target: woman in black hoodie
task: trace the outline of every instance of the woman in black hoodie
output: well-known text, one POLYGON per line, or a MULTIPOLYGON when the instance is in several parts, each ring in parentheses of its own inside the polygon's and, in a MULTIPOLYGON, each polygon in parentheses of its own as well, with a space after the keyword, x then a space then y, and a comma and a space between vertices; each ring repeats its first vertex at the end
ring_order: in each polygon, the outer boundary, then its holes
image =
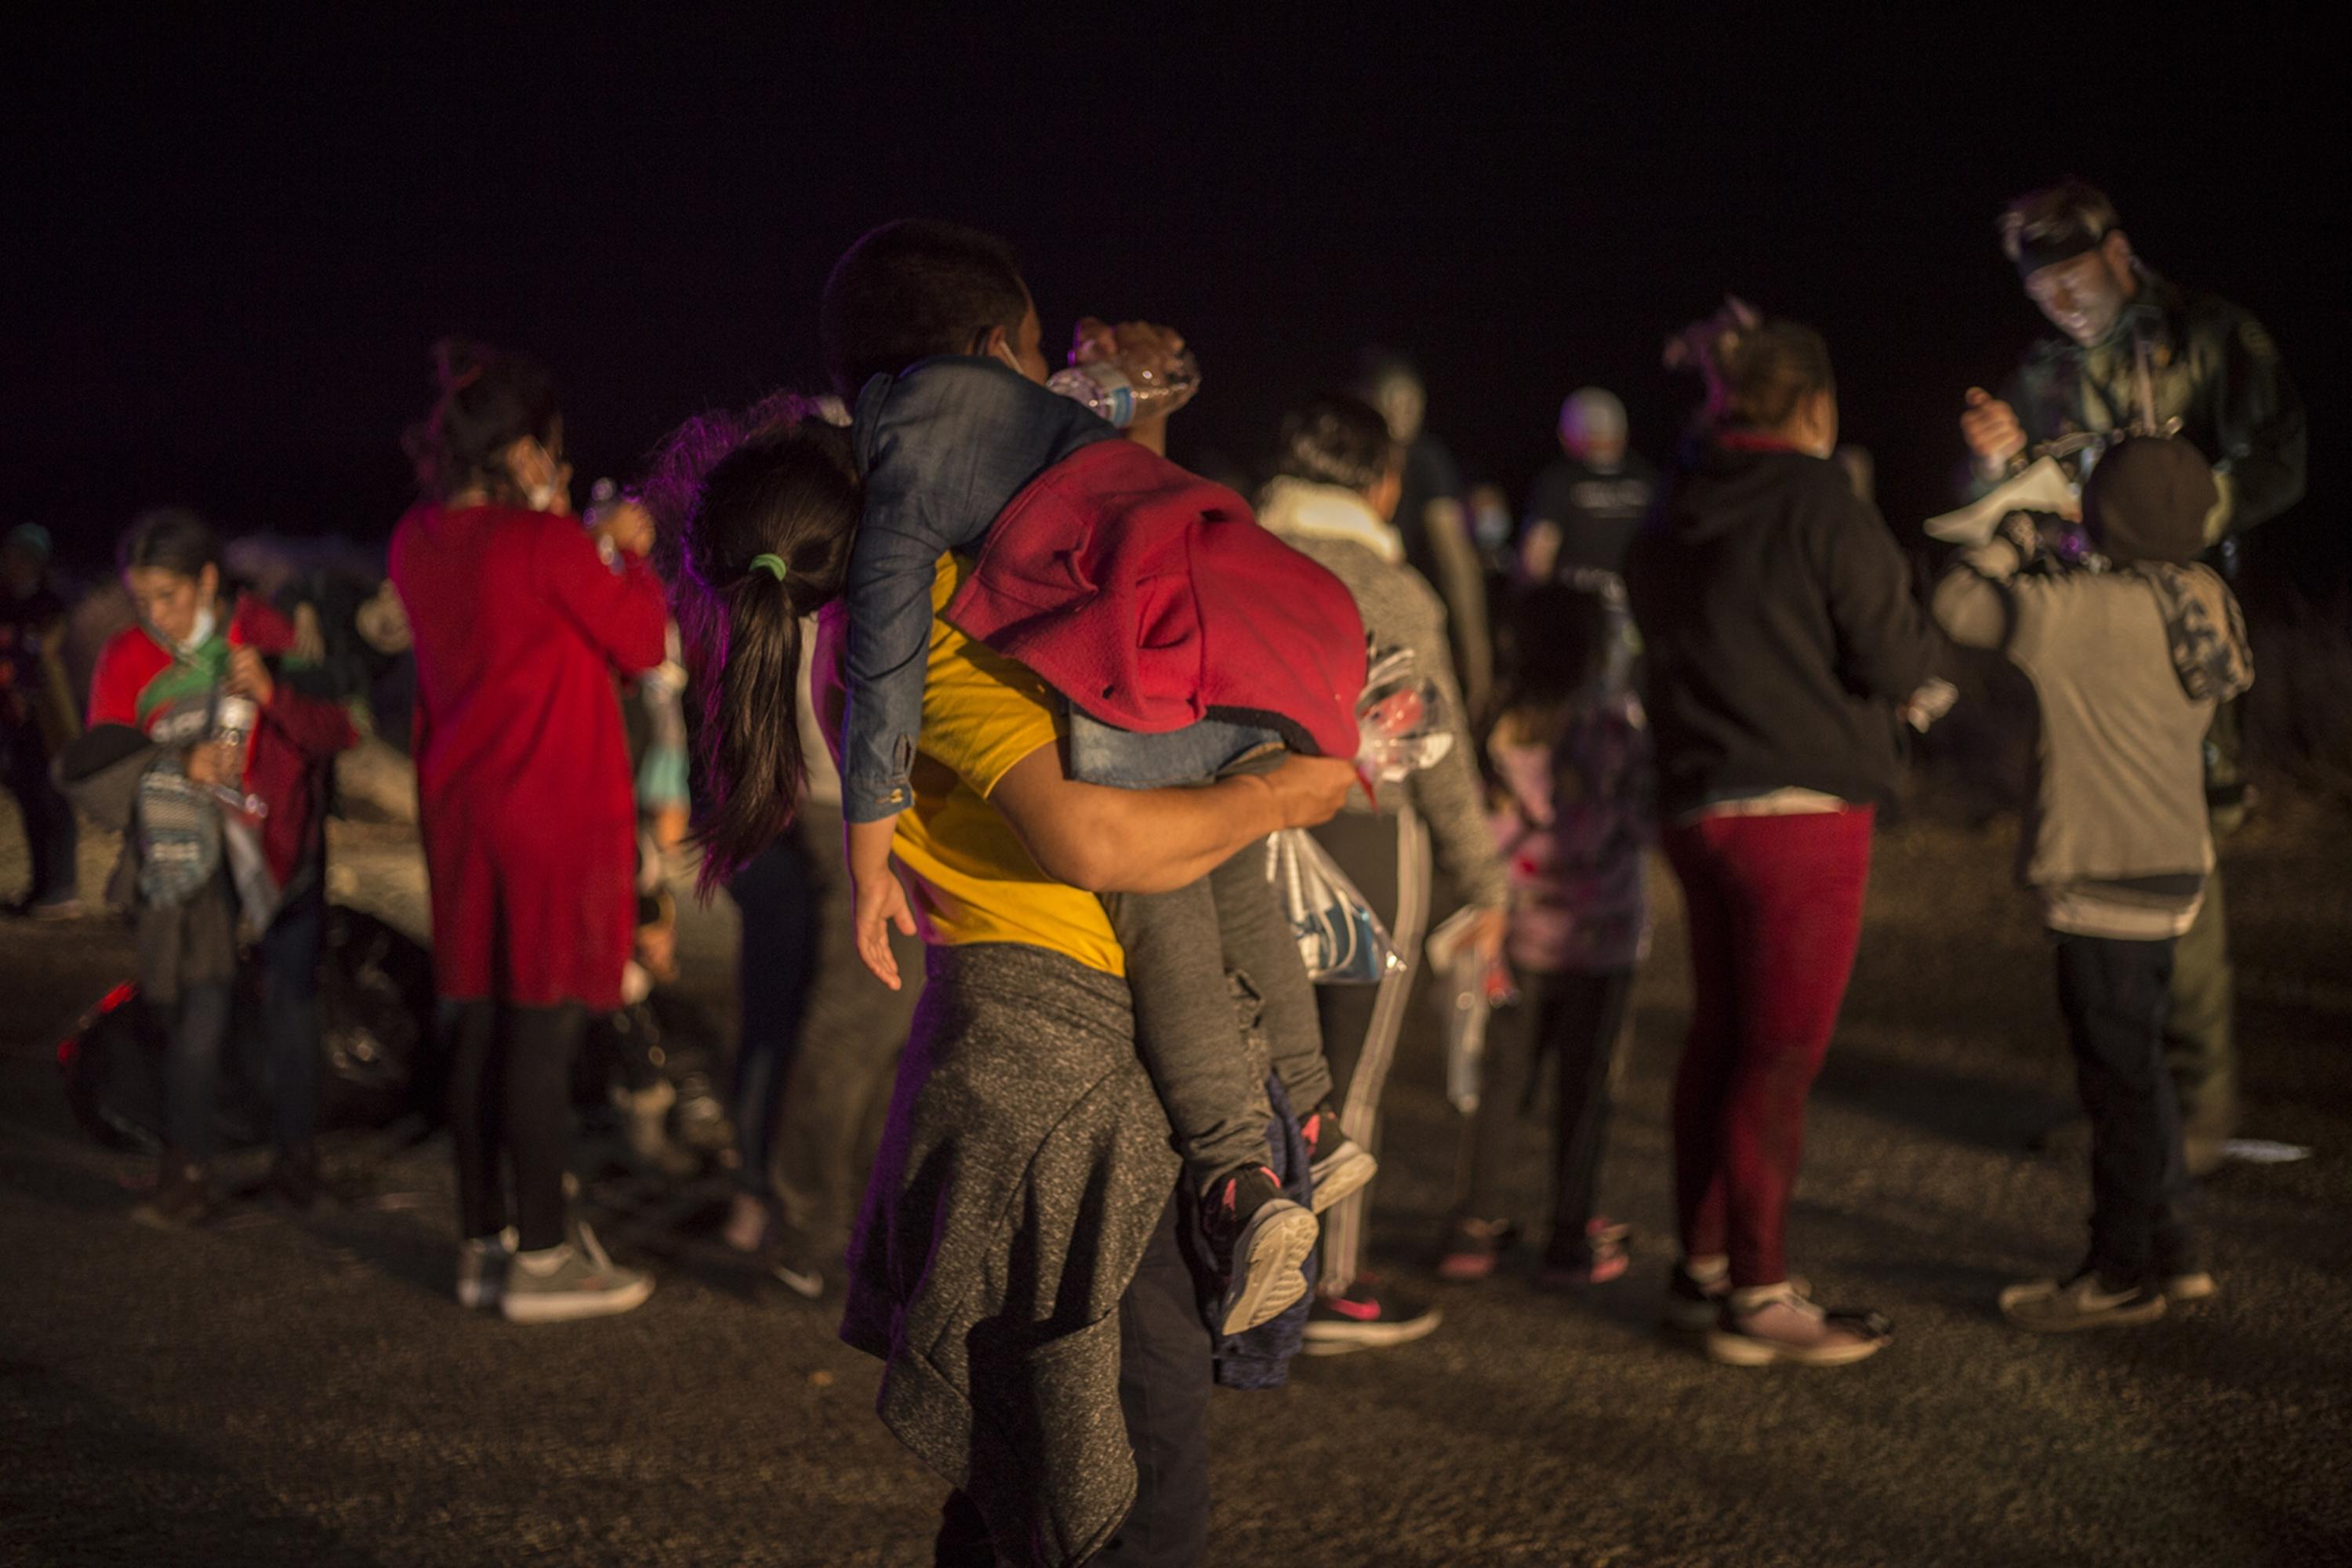
POLYGON ((1827 1049, 1858 942, 1874 809, 1897 782, 1896 712, 1929 678, 1937 646, 1886 526, 1831 459, 1839 424, 1828 353, 1819 334, 1795 323, 1770 321, 1727 330, 1713 345, 1708 426, 1682 456, 1661 504, 1628 554, 1628 593, 1648 654, 1647 683, 1666 848, 1686 895, 1695 1010, 1675 1092, 1676 1203, 1683 1257, 1669 1280, 1669 1321, 1706 1332, 1707 1353, 1721 1363, 1843 1364, 1881 1349, 1887 1331, 1874 1313, 1822 1311, 1787 1271, 1783 1227, 1801 1149, 1804 1101, 1827 1049))

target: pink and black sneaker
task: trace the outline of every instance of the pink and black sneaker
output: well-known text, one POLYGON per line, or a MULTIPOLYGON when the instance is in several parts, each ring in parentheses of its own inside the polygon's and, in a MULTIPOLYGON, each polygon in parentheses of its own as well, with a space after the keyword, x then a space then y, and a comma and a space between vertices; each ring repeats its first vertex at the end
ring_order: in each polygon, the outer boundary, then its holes
POLYGON ((1368 1184, 1378 1170, 1376 1158, 1348 1136, 1328 1100, 1301 1121, 1300 1127, 1310 1157, 1310 1184, 1314 1211, 1318 1214, 1368 1184))
POLYGON ((1280 1184, 1270 1167, 1246 1167, 1213 1183, 1203 1202, 1202 1227, 1226 1284, 1215 1314, 1222 1334, 1239 1334, 1278 1316, 1306 1294, 1307 1284, 1301 1267, 1318 1241, 1320 1226, 1310 1210, 1283 1196, 1280 1184))

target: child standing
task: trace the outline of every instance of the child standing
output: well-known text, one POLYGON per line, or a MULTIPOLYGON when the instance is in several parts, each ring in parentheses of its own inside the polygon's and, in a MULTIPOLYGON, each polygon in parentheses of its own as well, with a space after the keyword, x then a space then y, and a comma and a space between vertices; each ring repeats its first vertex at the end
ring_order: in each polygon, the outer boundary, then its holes
POLYGON ((1598 1284, 1622 1277, 1628 1265, 1624 1229, 1594 1214, 1596 1184, 1610 1104, 1608 1080, 1637 964, 1646 952, 1649 931, 1643 859, 1654 838, 1650 743, 1643 711, 1627 679, 1629 632, 1622 586, 1613 574, 1591 571, 1529 591, 1513 610, 1515 668, 1487 750, 1496 784, 1496 837, 1512 879, 1507 954, 1521 984, 1521 1001, 1496 1013, 1489 1026, 1480 1102, 1464 1137, 1465 1192, 1446 1234, 1437 1273, 1447 1281, 1471 1282, 1490 1277, 1515 1232, 1507 1190, 1521 1151, 1521 1129, 1549 1061, 1556 1070, 1551 1172, 1553 1221, 1544 1257, 1544 1281, 1557 1285, 1598 1284))
POLYGON ((2042 716, 2038 796, 2023 837, 2024 879, 2039 896, 2055 954, 2060 1002, 2092 1131, 2092 1235, 2088 1256, 2069 1277, 2012 1285, 1999 1298, 2003 1315, 2021 1329, 2049 1332, 2143 1322, 2215 1291, 2190 1226, 2191 1187, 2173 1083, 2163 1063, 2163 1033, 2175 941, 2192 925, 2214 858, 2204 791, 2202 744, 2215 708, 2252 684, 2251 660, 2237 604, 2218 574, 2195 562, 2220 491, 2204 458, 2186 441, 2135 437, 2108 451, 2092 472, 2084 497, 2084 522, 2110 570, 2021 575, 2035 552, 2030 530, 2008 530, 1964 553, 1936 588, 1934 614, 1958 643, 2000 649, 2032 679, 2042 716))

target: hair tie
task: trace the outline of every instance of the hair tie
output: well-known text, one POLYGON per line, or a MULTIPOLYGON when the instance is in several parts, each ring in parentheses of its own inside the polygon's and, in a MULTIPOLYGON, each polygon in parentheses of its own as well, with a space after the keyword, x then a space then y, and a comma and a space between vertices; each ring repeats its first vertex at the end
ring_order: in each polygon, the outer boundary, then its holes
POLYGON ((763 552, 753 557, 750 563, 749 570, 768 572, 780 583, 784 582, 786 575, 786 563, 777 554, 763 552))

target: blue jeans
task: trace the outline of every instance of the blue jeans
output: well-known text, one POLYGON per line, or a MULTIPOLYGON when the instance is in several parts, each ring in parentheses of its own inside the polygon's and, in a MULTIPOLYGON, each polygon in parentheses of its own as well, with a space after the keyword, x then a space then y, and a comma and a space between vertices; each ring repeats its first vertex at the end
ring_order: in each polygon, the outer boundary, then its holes
POLYGON ((1070 712, 1067 742, 1069 775, 1083 782, 1137 790, 1210 781, 1247 753, 1263 746, 1285 743, 1278 731, 1208 719, 1177 731, 1148 734, 1118 730, 1074 710, 1070 712))
POLYGON ((852 431, 857 466, 866 486, 863 517, 852 552, 846 597, 850 624, 843 673, 847 690, 842 762, 845 814, 851 822, 878 821, 904 809, 911 799, 908 778, 918 732, 932 616, 931 591, 940 554, 976 548, 1009 502, 1044 470, 1095 441, 1117 437, 1114 428, 1073 400, 1061 397, 992 359, 945 355, 868 382, 857 399, 852 431))
MULTIPOLYGON (((273 1146, 281 1154, 313 1141, 316 1131, 320 1079, 319 969, 327 905, 322 884, 315 881, 282 906, 253 952, 261 986, 261 1024, 268 1050, 273 1146)), ((190 1160, 207 1159, 216 1151, 220 1069, 233 1019, 233 988, 227 982, 184 985, 166 1055, 166 1135, 176 1154, 190 1160)))

